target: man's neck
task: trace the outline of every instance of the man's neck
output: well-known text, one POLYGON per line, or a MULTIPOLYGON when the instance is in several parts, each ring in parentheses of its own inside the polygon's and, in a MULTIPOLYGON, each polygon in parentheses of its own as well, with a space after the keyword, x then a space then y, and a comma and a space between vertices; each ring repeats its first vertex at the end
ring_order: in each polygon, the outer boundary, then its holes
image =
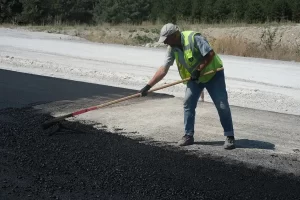
POLYGON ((182 35, 180 32, 178 43, 178 48, 180 48, 183 52, 183 46, 181 45, 183 45, 181 41, 182 39, 182 35))

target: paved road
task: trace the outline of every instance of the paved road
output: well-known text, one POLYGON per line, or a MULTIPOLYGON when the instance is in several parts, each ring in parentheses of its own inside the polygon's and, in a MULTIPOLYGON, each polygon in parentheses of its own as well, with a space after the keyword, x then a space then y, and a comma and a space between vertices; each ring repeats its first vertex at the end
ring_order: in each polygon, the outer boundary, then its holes
POLYGON ((122 95, 126 96, 137 92, 138 91, 132 90, 107 86, 74 81, 48 77, 46 77, 28 74, 4 70, 0 70, 0 92, 1 96, 0 101, 0 109, 10 107, 16 107, 18 108, 30 105, 34 105, 53 101, 72 100, 83 98, 91 98, 95 96, 110 98, 115 97, 117 93, 117 95, 122 95))
MULTIPOLYGON (((163 63, 165 54, 165 49, 102 44, 89 42, 78 38, 70 37, 63 35, 52 34, 41 32, 32 32, 19 29, 12 29, 0 28, 0 58, 1 68, 15 71, 46 75, 62 78, 68 77, 75 80, 97 83, 119 87, 138 89, 144 86, 144 85, 155 72, 157 68, 163 63)), ((270 60, 230 56, 221 55, 226 70, 227 84, 229 95, 231 98, 231 105, 278 112, 299 115, 300 111, 300 82, 297 81, 300 74, 300 64, 296 62, 286 62, 270 60)), ((163 81, 170 82, 178 80, 178 71, 175 64, 170 69, 163 81)), ((174 95, 178 97, 182 97, 183 89, 182 85, 178 85, 171 88, 165 89, 166 93, 174 95)))
MULTIPOLYGON (((194 152, 198 151, 201 155, 188 155, 184 151, 144 144, 124 136, 107 132, 104 128, 100 129, 74 122, 68 122, 74 130, 59 133, 50 137, 37 125, 51 117, 26 106, 46 102, 44 109, 48 106, 57 111, 72 109, 135 93, 137 91, 51 78, 0 70, 0 91, 1 95, 0 126, 0 199, 102 199, 228 199, 300 199, 299 187, 300 181, 299 176, 283 173, 273 170, 256 167, 249 168, 247 165, 236 162, 230 164, 215 156, 200 149, 190 149, 194 152)), ((127 104, 110 108, 102 113, 108 112, 112 115, 119 115, 115 119, 115 124, 119 118, 129 118, 127 113, 136 114, 141 124, 145 122, 142 110, 146 109, 148 113, 154 110, 156 98, 148 102, 138 98, 139 103, 134 109, 127 104)), ((299 167, 298 156, 289 157, 278 154, 267 155, 255 157, 263 162, 288 168, 297 174, 299 167)), ((249 112, 242 108, 234 107, 237 118, 247 118, 257 112, 267 121, 276 118, 276 114, 260 111, 249 112)), ((252 149, 239 150, 229 153, 233 156, 241 155, 249 159, 255 158, 252 149)), ((166 111, 168 111, 167 105, 178 106, 178 101, 174 99, 164 99, 166 111)), ((277 128, 287 122, 288 115, 277 114, 283 119, 277 121, 277 128)), ((250 124, 256 123, 255 127, 248 126, 252 131, 263 126, 254 121, 250 124)), ((211 110, 213 106, 207 105, 205 110, 211 110)), ((203 148, 208 149, 207 145, 200 143, 203 148)), ((297 117, 291 116, 291 120, 296 121, 297 117)), ((213 117, 207 120, 215 120, 213 117)), ((271 134, 274 132, 266 130, 271 134)), ((146 127, 143 131, 147 132, 146 127)))

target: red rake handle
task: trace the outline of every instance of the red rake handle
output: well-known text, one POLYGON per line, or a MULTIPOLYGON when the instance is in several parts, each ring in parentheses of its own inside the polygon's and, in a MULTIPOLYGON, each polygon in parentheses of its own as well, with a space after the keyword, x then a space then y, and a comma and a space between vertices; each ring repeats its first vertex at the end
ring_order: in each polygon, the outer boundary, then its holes
MULTIPOLYGON (((136 94, 135 94, 125 97, 112 101, 106 103, 91 107, 80 110, 79 110, 75 112, 58 117, 55 118, 47 121, 42 124, 43 129, 46 129, 55 124, 67 118, 76 116, 87 112, 101 108, 117 103, 134 98, 140 97, 141 95, 142 94, 138 93, 136 94)), ((161 89, 177 84, 187 81, 190 78, 183 80, 174 82, 174 83, 169 84, 150 90, 148 91, 151 92, 161 89)))
MULTIPOLYGON (((134 98, 142 96, 140 95, 142 94, 139 93, 135 94, 122 98, 112 101, 106 103, 91 107, 77 111, 73 113, 72 112, 72 116, 80 115, 81 114, 94 110, 101 108, 117 103, 128 100, 134 98)), ((188 81, 191 78, 187 78, 182 80, 181 80, 168 84, 152 89, 148 91, 148 93, 152 92, 169 87, 174 85, 188 81)))
MULTIPOLYGON (((115 100, 105 103, 95 106, 87 108, 68 114, 58 117, 55 118, 51 120, 47 121, 42 125, 44 129, 45 129, 51 126, 57 122, 64 120, 66 118, 73 117, 81 114, 101 108, 117 103, 128 100, 134 98, 140 97, 142 95, 139 93, 132 95, 115 100)), ((186 82, 186 81, 190 80, 190 78, 186 78, 186 79, 181 80, 168 84, 162 86, 149 90, 149 93, 152 92, 169 87, 177 84, 186 82)), ((216 72, 217 71, 212 70, 211 71, 204 73, 206 74, 200 75, 202 76, 216 72)), ((223 68, 220 68, 216 70, 219 71, 223 70, 223 68)))
MULTIPOLYGON (((117 103, 128 100, 134 98, 142 96, 140 95, 142 94, 138 93, 136 94, 122 98, 112 101, 106 103, 91 107, 77 111, 72 113, 72 116, 74 116, 82 114, 93 110, 97 110, 97 109, 101 108, 117 103)), ((166 84, 162 86, 149 90, 148 93, 163 89, 177 84, 185 82, 191 79, 189 78, 185 78, 187 79, 180 80, 172 83, 166 84)), ((217 71, 220 71, 224 69, 222 68, 218 68, 216 71, 212 70, 202 75, 202 76, 213 73, 217 71)))
POLYGON ((72 113, 72 116, 74 116, 82 114, 93 110, 97 110, 97 109, 105 107, 116 103, 131 99, 137 97, 141 96, 140 95, 140 93, 138 93, 136 94, 122 98, 112 101, 105 103, 95 106, 80 110, 77 111, 72 113))

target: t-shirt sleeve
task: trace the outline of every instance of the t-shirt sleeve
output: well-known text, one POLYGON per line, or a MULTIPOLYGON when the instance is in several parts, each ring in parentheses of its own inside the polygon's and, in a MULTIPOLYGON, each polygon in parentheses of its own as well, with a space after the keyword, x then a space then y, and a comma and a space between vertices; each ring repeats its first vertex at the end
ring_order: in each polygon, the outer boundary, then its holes
POLYGON ((169 46, 168 45, 167 51, 166 53, 164 62, 162 66, 169 69, 171 65, 172 66, 173 64, 175 59, 174 54, 171 47, 169 46))
POLYGON ((207 55, 207 53, 209 53, 212 49, 212 48, 208 42, 203 36, 199 35, 195 35, 194 40, 195 38, 195 45, 199 50, 203 57, 207 55))

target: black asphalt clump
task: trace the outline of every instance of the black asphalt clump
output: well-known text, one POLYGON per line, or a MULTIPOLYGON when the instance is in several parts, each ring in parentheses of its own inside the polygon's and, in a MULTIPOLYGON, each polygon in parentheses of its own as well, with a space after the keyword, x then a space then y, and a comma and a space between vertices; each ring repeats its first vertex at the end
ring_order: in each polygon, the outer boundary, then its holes
POLYGON ((77 131, 71 130, 59 132, 50 137, 40 126, 45 121, 52 117, 48 115, 43 115, 31 108, 11 109, 0 110, 0 200, 35 199, 138 199, 263 199, 300 199, 300 182, 299 177, 280 174, 273 170, 248 168, 241 164, 226 164, 208 156, 198 157, 193 155, 189 155, 184 151, 173 148, 164 148, 142 143, 138 140, 130 139, 120 135, 110 133, 103 130, 97 130, 90 126, 77 123, 68 123, 77 131))

